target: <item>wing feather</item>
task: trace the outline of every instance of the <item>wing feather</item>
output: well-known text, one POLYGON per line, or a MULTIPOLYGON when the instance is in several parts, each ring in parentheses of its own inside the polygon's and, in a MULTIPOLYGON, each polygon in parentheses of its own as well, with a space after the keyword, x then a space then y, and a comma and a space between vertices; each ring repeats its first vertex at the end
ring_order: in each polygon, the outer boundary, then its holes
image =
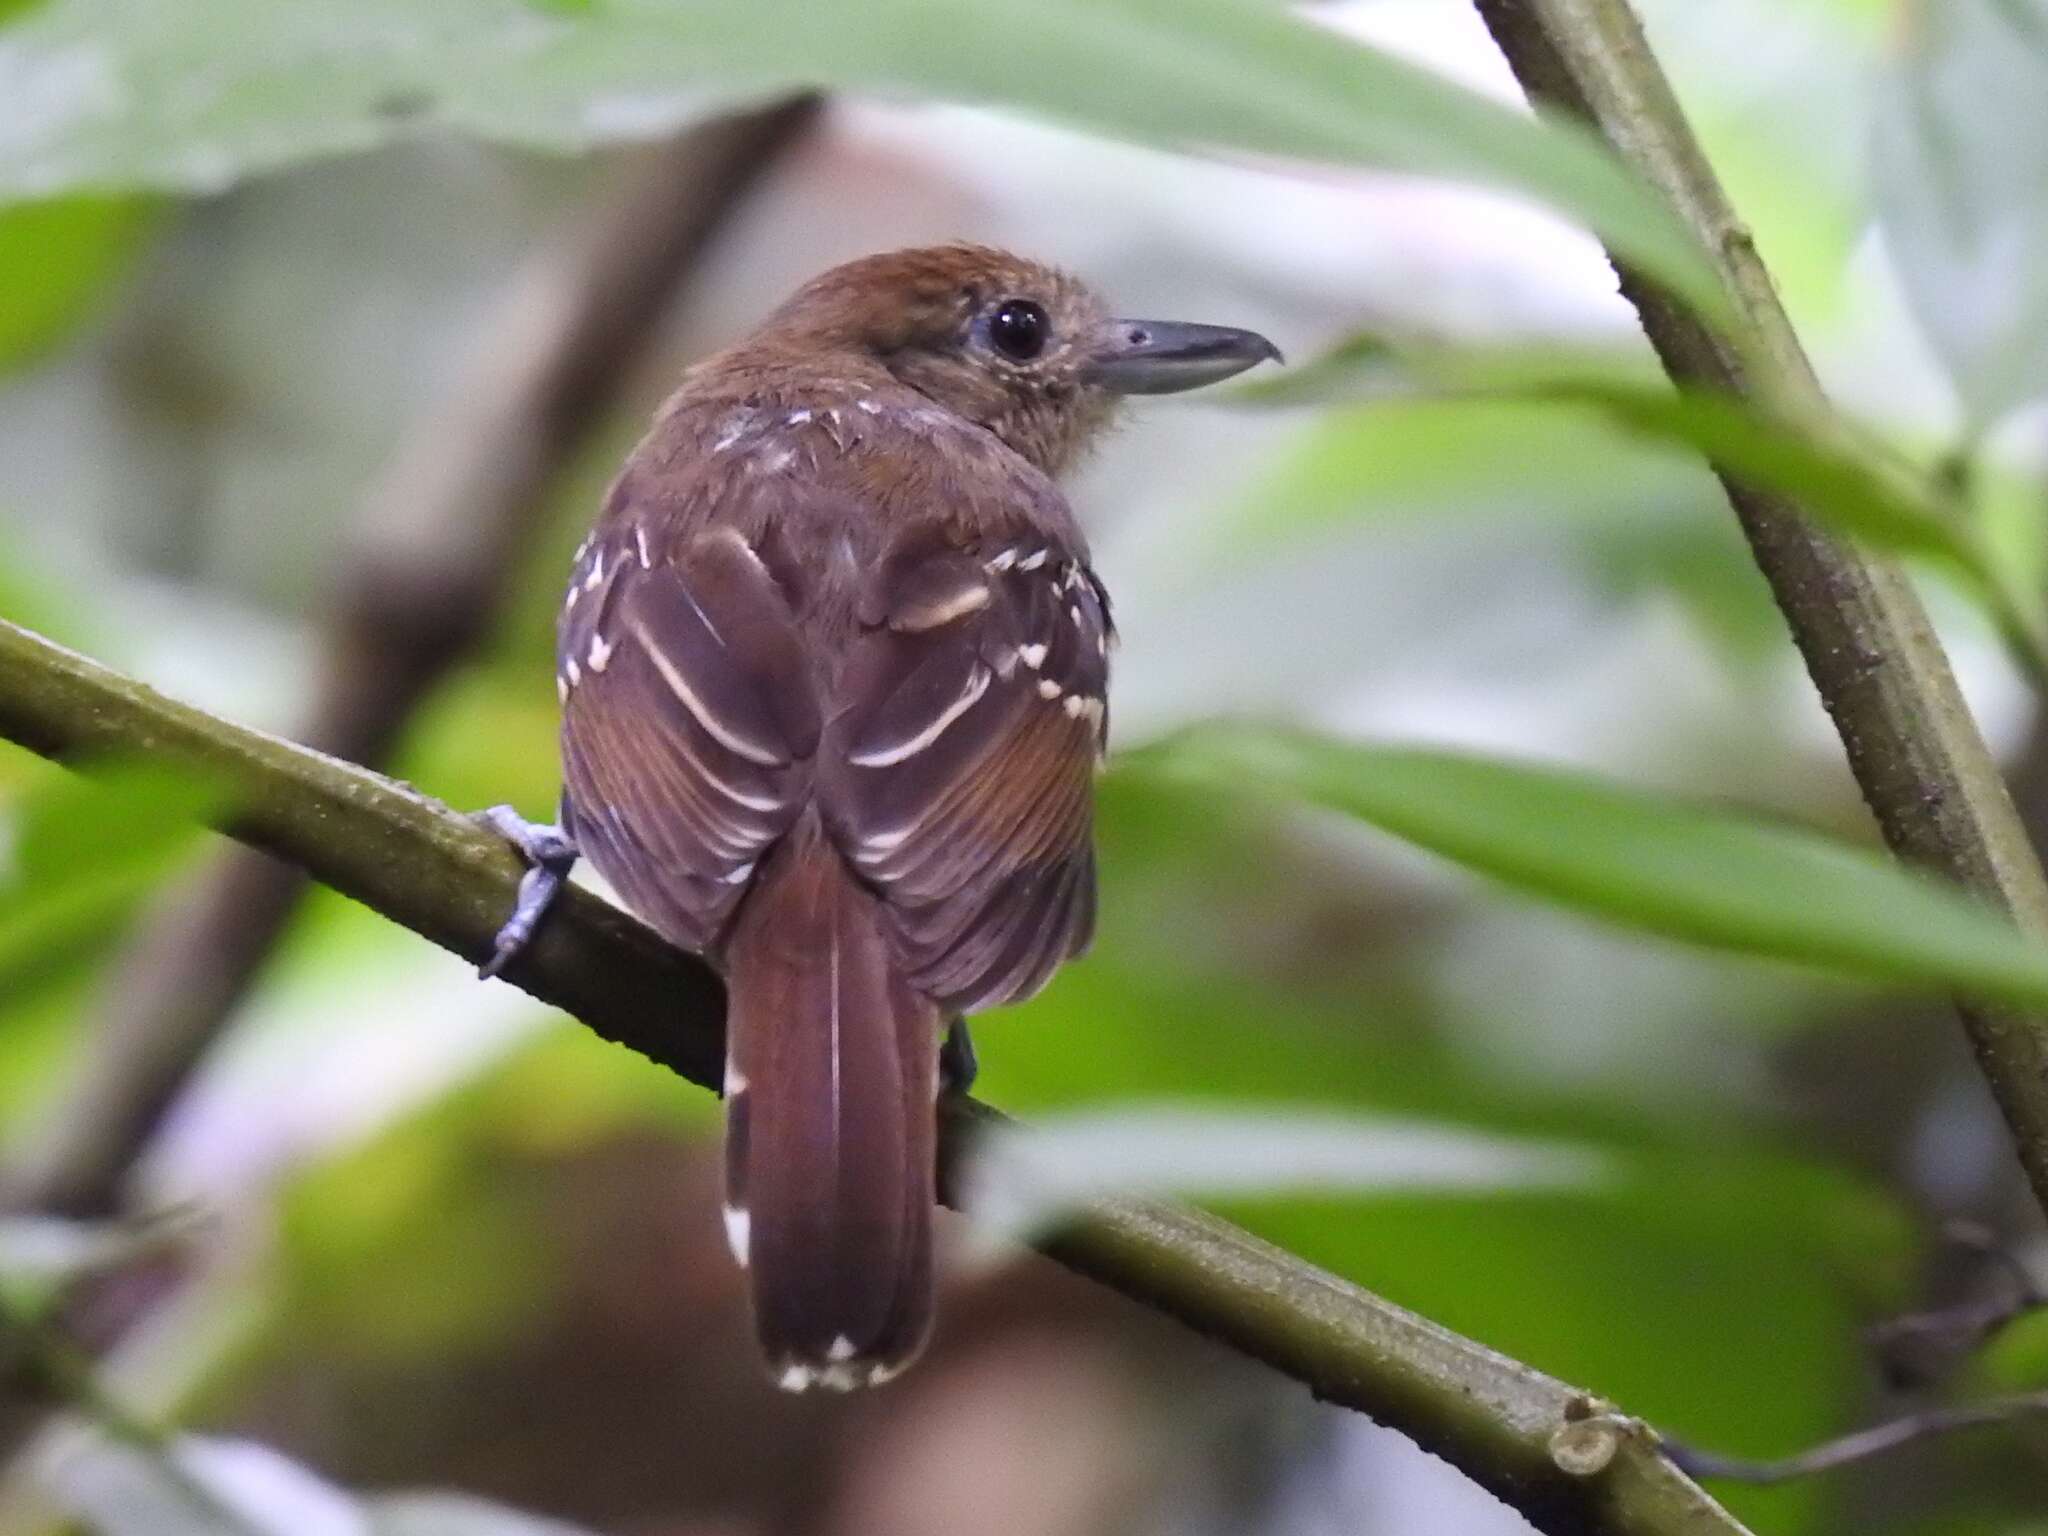
POLYGON ((1091 936, 1093 920, 1092 777, 1103 739, 1110 620, 1098 586, 1073 554, 1029 538, 968 552, 907 544, 886 557, 859 605, 867 629, 853 643, 836 687, 834 717, 821 754, 819 792, 835 834, 863 877, 882 894, 897 950, 914 982, 953 1013, 1029 997, 1091 936))
POLYGON ((821 720, 803 638, 775 579, 752 549, 729 529, 706 535, 656 560, 642 528, 617 524, 587 549, 570 588, 586 595, 566 609, 559 634, 564 700, 563 752, 571 833, 624 899, 674 941, 700 950, 715 946, 761 857, 789 829, 807 798, 821 720))

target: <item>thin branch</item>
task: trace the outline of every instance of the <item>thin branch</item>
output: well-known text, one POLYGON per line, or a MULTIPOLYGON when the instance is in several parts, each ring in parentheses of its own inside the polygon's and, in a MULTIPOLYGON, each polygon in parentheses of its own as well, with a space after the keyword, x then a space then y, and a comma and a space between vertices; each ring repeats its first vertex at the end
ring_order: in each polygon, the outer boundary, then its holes
MULTIPOLYGON (((1841 739, 1858 783, 1893 851, 1997 902, 2027 931, 2048 936, 2048 882, 1916 593, 1899 567, 1830 538, 1805 518, 1793 500, 1723 477, 1729 497, 1841 739)), ((1625 0, 1474 0, 1532 102, 1586 118, 1686 221, 1719 271, 1738 318, 1736 332, 1720 337, 1649 281, 1617 262, 1623 291, 1638 310, 1649 338, 1675 382, 1716 387, 1771 404, 1824 442, 1846 430, 1827 404, 1748 231, 1735 216, 1625 0)), ((1958 1011, 2040 1205, 2048 1211, 2048 1019, 2016 1010, 1961 1004, 1958 1011)))
POLYGON ((1939 1380, 2019 1318, 2048 1306, 2048 1294, 2010 1245, 1977 1222, 1960 1221, 1947 1224, 1941 1236, 1948 1247, 1974 1256, 1996 1281, 1988 1293, 1972 1295, 1952 1304, 1893 1316, 1867 1331, 1886 1381, 1896 1387, 1921 1387, 1939 1380))
MULTIPOLYGON (((521 275, 481 329, 486 344, 406 440, 365 504, 353 551, 333 592, 319 678, 299 739, 342 759, 382 764, 423 700, 487 635, 537 530, 549 484, 610 406, 658 329, 659 318, 731 211, 817 114, 814 96, 714 121, 649 153, 605 207, 580 215, 568 236, 521 275)), ((93 1216, 113 1209, 130 1166, 280 940, 305 888, 304 875, 290 865, 234 849, 173 894, 118 964, 72 1085, 6 1179, 10 1206, 93 1216)))
POLYGON ((1904 1416, 1823 1443, 1801 1453, 1778 1460, 1753 1461, 1696 1450, 1667 1439, 1663 1444, 1666 1456, 1693 1477, 1766 1485, 1799 1479, 1881 1455, 1911 1443, 1972 1428, 2009 1423, 2026 1418, 2048 1416, 2048 1392, 2036 1392, 1983 1403, 1929 1410, 1904 1416))
MULTIPOLYGON (((1307 1385, 1319 1398, 1364 1412, 1449 1461, 1554 1536, 1737 1536, 1744 1529, 1658 1453, 1654 1435, 1569 1387, 1380 1299, 1214 1218, 1161 1204, 1109 1200, 1041 1245, 1051 1257, 1307 1385)), ((470 819, 380 775, 189 708, 22 629, 0 621, 0 736, 72 764, 139 754, 222 785, 232 806, 221 827, 475 963, 487 956, 522 870, 508 847, 470 819)), ((721 1077, 723 992, 715 975, 591 893, 571 886, 506 978, 613 1040, 708 1088, 721 1077)), ((995 1113, 969 1100, 947 1102, 941 1151, 949 1193, 974 1136, 995 1113)))

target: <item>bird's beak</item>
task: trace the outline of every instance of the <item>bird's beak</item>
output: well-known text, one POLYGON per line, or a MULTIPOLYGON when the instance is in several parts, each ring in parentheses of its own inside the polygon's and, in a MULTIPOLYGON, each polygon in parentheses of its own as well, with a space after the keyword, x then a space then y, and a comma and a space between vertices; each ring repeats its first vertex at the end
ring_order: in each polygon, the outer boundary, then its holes
POLYGON ((1083 374, 1088 382, 1116 394, 1164 394, 1192 389, 1225 380, 1266 360, 1285 361, 1273 342, 1253 331, 1201 324, 1122 319, 1110 321, 1103 339, 1083 374))

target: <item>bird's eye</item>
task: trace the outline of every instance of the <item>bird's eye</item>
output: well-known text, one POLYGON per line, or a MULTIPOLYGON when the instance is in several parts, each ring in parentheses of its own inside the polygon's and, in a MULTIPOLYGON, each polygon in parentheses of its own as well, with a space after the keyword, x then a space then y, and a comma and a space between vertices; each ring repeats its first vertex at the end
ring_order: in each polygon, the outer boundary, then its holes
POLYGON ((989 339, 994 348, 1006 357, 1019 362, 1030 361, 1042 352, 1048 339, 1050 326, 1046 313, 1040 305, 1029 300, 1013 298, 1004 301, 992 316, 989 326, 989 339))

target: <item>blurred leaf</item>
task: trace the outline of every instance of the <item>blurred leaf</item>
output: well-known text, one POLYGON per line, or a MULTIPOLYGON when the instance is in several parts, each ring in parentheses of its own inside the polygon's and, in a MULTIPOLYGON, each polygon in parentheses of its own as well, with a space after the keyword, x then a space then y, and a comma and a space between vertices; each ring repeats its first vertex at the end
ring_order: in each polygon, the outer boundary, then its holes
POLYGON ((1979 1357, 1986 1376, 2000 1391, 2037 1390, 2048 1386, 2048 1308, 2036 1308, 2021 1314, 1993 1336, 1979 1357))
POLYGON ((121 197, 73 197, 0 208, 0 374, 38 359, 86 317, 126 265, 147 225, 147 200, 121 197))
POLYGON ((1215 558, 1230 561, 1347 526, 1428 517, 1551 519, 1590 523, 1638 512, 1703 507, 1718 490, 1691 456, 1643 442, 1582 409, 1541 401, 1408 396, 1323 413, 1270 475, 1260 480, 1217 524, 1215 558))
POLYGON ((81 948, 95 946, 111 937, 123 917, 193 848, 203 835, 202 819, 219 808, 220 790, 152 763, 97 766, 91 778, 50 770, 16 798, 0 826, 0 957, 0 995, 20 985, 27 974, 45 969, 81 948))
POLYGON ((1795 495, 1810 513, 1848 533, 1888 547, 1949 560, 1969 572, 1981 570, 1986 558, 1972 541, 1968 524, 1942 501, 1932 480, 1886 456, 1876 444, 1824 437, 1747 399, 1717 391, 1672 388, 1639 353, 1521 344, 1504 347, 1450 347, 1399 343, 1362 335, 1295 371, 1236 391, 1236 398, 1254 404, 1383 399, 1417 395, 1581 409, 1657 447, 1689 449, 1743 481, 1795 495))
POLYGON ((1873 140, 1877 213, 1910 306, 1949 373, 1973 423, 1980 428, 2048 389, 2048 149, 2048 0, 1920 0, 1906 7, 1905 47, 1881 99, 1873 140))
POLYGON ((30 1214, 0 1216, 0 1292, 13 1319, 39 1315, 50 1300, 79 1281, 118 1270, 180 1244, 195 1234, 200 1224, 195 1211, 182 1210, 136 1219, 94 1222, 30 1214))
POLYGON ((282 1454, 249 1440, 178 1435, 160 1446, 94 1435, 70 1441, 50 1456, 42 1477, 62 1504, 100 1536, 250 1536, 289 1532, 294 1536, 371 1536, 367 1516, 353 1497, 282 1454))
MULTIPOLYGON (((1251 404, 1401 398, 1404 394, 1581 411, 1658 449, 1690 450, 1739 481, 1794 497, 1806 512, 1843 533, 1881 547, 1942 562, 1960 575, 2000 624, 2025 663, 2048 675, 2048 608, 2037 588, 1995 557, 1979 526, 1941 483, 1841 420, 1794 421, 1756 402, 1719 391, 1680 389, 1650 378, 1637 354, 1522 345, 1501 348, 1429 346, 1364 335, 1344 344, 1293 374, 1238 389, 1235 398, 1251 404)), ((1317 465, 1325 484, 1303 488, 1284 481, 1264 493, 1326 503, 1343 490, 1343 465, 1366 462, 1354 452, 1317 465)))
POLYGON ((1742 664, 1758 664, 1781 652, 1785 625, 1735 521, 1724 514, 1710 517, 1690 516, 1615 518, 1575 529, 1575 541, 1602 582, 1620 597, 1653 590, 1673 597, 1724 657, 1742 664))
POLYGON ((2041 1004, 2048 999, 2048 947, 2021 934, 1993 909, 1879 854, 1788 826, 1654 796, 1581 773, 1454 753, 1349 743, 1303 732, 1220 725, 1202 727, 1124 760, 1135 768, 1185 776, 1225 790, 1248 789, 1306 800, 1352 816, 1555 904, 1664 937, 1887 979, 2041 1004))
POLYGON ((584 1528, 518 1511, 464 1494, 423 1492, 381 1496, 370 1502, 369 1536, 586 1536, 584 1528))
POLYGON ((797 0, 616 0, 586 9, 543 8, 520 0, 372 0, 343 9, 257 0, 53 0, 13 25, 0 52, 0 98, 17 104, 0 148, 0 196, 40 196, 71 187, 152 186, 205 190, 305 158, 368 147, 432 125, 555 150, 666 133, 706 110, 802 85, 1002 105, 1147 143, 1361 164, 1468 179, 1526 194, 1588 222, 1631 258, 1711 313, 1724 306, 1703 256, 1664 207, 1582 127, 1526 115, 1257 0, 953 0, 822 7, 797 0))
POLYGON ((528 1514, 464 1494, 423 1492, 383 1495, 364 1500, 273 1449, 249 1440, 181 1435, 154 1446, 95 1435, 54 1455, 48 1475, 61 1500, 101 1536, 586 1536, 582 1528, 528 1514))
POLYGON ((977 1148, 970 1205, 977 1220, 1019 1240, 1046 1230, 1098 1198, 1114 1196, 1182 1196, 1273 1195, 1325 1191, 1359 1193, 1424 1190, 1475 1193, 1593 1184, 1613 1175, 1605 1156, 1589 1148, 1513 1139, 1425 1121, 1337 1114, 1313 1108, 1245 1105, 1228 1110, 1133 1103, 1095 1114, 1070 1114, 1002 1128, 977 1148))
POLYGON ((398 1359, 488 1347, 532 1320, 547 1296, 554 1256, 541 1240, 539 1198, 531 1167, 509 1162, 478 1135, 473 1096, 461 1093, 354 1150, 299 1177, 284 1195, 278 1218, 294 1294, 290 1325, 351 1358, 398 1359))

